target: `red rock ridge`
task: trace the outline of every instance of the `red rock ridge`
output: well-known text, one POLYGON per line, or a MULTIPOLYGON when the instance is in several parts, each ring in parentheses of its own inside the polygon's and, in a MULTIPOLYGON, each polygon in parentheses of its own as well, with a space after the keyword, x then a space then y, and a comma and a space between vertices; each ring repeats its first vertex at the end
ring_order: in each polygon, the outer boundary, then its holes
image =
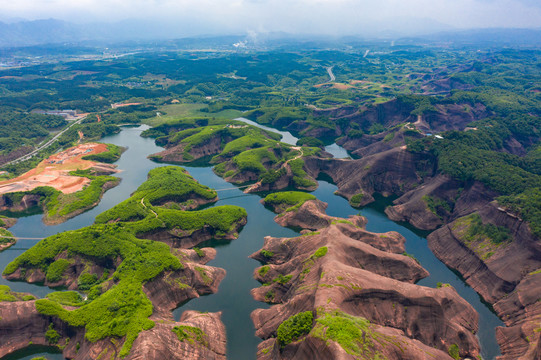
MULTIPOLYGON (((265 238, 264 252, 254 253, 251 257, 268 264, 257 269, 254 274, 259 281, 270 285, 254 289, 252 293, 255 299, 277 304, 268 309, 258 309, 252 313, 257 335, 266 340, 259 346, 258 359, 356 359, 337 343, 331 340, 323 341, 312 333, 298 341, 281 348, 275 337, 278 326, 291 316, 306 311, 313 311, 316 321, 326 312, 339 311, 351 315, 368 319, 371 323, 369 330, 378 336, 388 336, 394 340, 387 343, 375 343, 373 350, 389 359, 427 359, 433 356, 438 359, 450 359, 447 350, 453 344, 457 344, 462 357, 476 357, 479 353, 479 345, 476 336, 478 314, 451 286, 434 289, 413 284, 428 274, 414 259, 403 255, 405 239, 397 233, 373 234, 355 225, 355 218, 349 218, 295 238, 265 238), (318 249, 327 248, 325 255, 317 257, 318 249)), ((311 210, 317 212, 321 210, 314 201, 307 201, 297 212, 305 219, 305 212, 311 210)))

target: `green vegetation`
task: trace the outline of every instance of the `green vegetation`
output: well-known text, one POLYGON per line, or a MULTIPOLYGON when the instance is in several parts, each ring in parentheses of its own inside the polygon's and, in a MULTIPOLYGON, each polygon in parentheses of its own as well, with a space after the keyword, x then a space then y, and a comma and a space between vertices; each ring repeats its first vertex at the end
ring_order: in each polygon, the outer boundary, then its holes
POLYGON ((16 240, 16 239, 12 237, 13 235, 12 233, 5 229, 1 227, 0 228, 0 246, 5 245, 11 245, 15 244, 16 240))
POLYGON ((305 137, 301 138, 298 140, 296 145, 299 146, 318 147, 322 147, 325 145, 324 142, 319 139, 313 137, 307 136, 309 137, 305 137))
MULTIPOLYGON (((104 223, 112 221, 132 221, 145 219, 147 216, 152 215, 151 211, 154 205, 161 205, 167 202, 174 202, 190 207, 187 201, 193 198, 197 198, 205 202, 209 202, 217 200, 217 193, 213 190, 200 184, 183 169, 175 166, 167 166, 153 169, 149 172, 147 181, 142 184, 132 195, 130 198, 101 214, 96 217, 96 223, 104 223)), ((195 218, 186 212, 185 217, 195 218)), ((162 209, 164 212, 168 209, 162 209)), ((178 214, 174 212, 170 214, 178 214)))
POLYGON ((364 195, 363 191, 352 196, 349 200, 350 205, 353 207, 360 207, 364 195))
POLYGON ((45 334, 45 337, 49 344, 57 344, 61 337, 59 333, 52 327, 55 326, 51 323, 49 326, 49 327, 45 334))
POLYGON ((408 257, 409 257, 419 264, 420 264, 419 260, 412 254, 405 252, 401 254, 408 257))
POLYGON ((279 344, 283 347, 297 340, 301 337, 308 334, 311 330, 313 325, 313 315, 311 311, 307 311, 294 315, 290 317, 282 323, 280 325, 277 330, 277 339, 279 344))
POLYGON ((383 359, 382 355, 374 349, 376 343, 382 344, 388 341, 384 336, 377 333, 373 330, 369 321, 361 317, 356 317, 337 310, 335 311, 318 313, 315 325, 310 335, 316 338, 319 338, 325 341, 333 341, 337 343, 349 354, 358 357, 369 359, 383 359))
POLYGON ((107 151, 97 154, 86 155, 81 159, 107 163, 113 163, 119 159, 124 149, 122 147, 112 144, 107 144, 107 151))
POLYGON ((314 187, 318 184, 307 178, 307 173, 303 170, 304 161, 301 157, 300 159, 290 160, 289 165, 293 174, 293 182, 296 187, 301 189, 314 187))
POLYGON ((205 252, 200 249, 201 248, 195 247, 191 249, 194 250, 198 256, 202 258, 203 257, 205 257, 205 252))
MULTIPOLYGON (((531 147, 529 153, 522 157, 504 152, 505 144, 512 139, 516 141, 524 139, 525 132, 538 139, 541 134, 538 130, 541 123, 539 118, 526 114, 520 116, 511 114, 505 117, 479 121, 469 124, 478 130, 464 132, 454 131, 443 133, 443 140, 429 137, 409 143, 407 148, 414 152, 428 152, 436 159, 438 170, 451 176, 465 183, 474 180, 481 182, 491 189, 503 195, 497 198, 498 202, 519 215, 529 222, 532 232, 537 236, 541 235, 541 213, 540 209, 541 199, 541 169, 538 168, 537 147, 531 147)), ((446 206, 435 198, 433 203, 427 200, 427 206, 433 206, 438 212, 438 205, 446 206)), ((441 212, 446 209, 439 206, 441 212)), ((517 105, 512 103, 508 107, 517 105)), ((459 96, 466 97, 465 93, 459 96)))
POLYGON ((303 267, 301 273, 300 280, 303 280, 306 275, 310 272, 312 267, 315 263, 316 260, 326 255, 328 251, 328 247, 320 247, 311 255, 306 259, 303 262, 303 267))
POLYGON ((62 276, 67 268, 69 267, 70 263, 68 260, 64 259, 58 259, 49 265, 47 269, 46 277, 47 281, 52 282, 52 283, 60 281, 62 278, 62 276))
POLYGON ((22 147, 37 143, 45 138, 49 135, 49 131, 60 128, 67 125, 67 121, 63 118, 59 116, 31 113, 26 113, 22 111, 6 107, 2 107, 0 113, 2 114, 0 118, 0 155, 6 155, 15 150, 22 147))
POLYGON ((440 198, 438 198, 431 196, 426 195, 422 197, 422 199, 425 203, 430 211, 431 212, 435 215, 442 219, 442 214, 450 214, 452 211, 452 209, 448 202, 440 198))
POLYGON ((460 360, 461 356, 460 358, 459 348, 457 344, 453 344, 449 346, 448 351, 449 356, 456 360, 460 360))
POLYGON ((326 255, 328 250, 328 248, 326 247, 321 247, 317 249, 313 255, 313 256, 315 259, 320 258, 326 255))
POLYGON ((483 224, 481 217, 476 213, 457 219, 453 226, 453 231, 455 231, 460 239, 482 259, 485 260, 494 254, 499 247, 504 246, 509 243, 512 239, 509 233, 509 230, 504 227, 497 226, 492 224, 483 224))
POLYGON ((315 196, 311 194, 303 192, 288 191, 286 192, 280 192, 267 195, 264 199, 265 204, 273 207, 276 212, 291 211, 295 211, 307 201, 312 200, 316 200, 315 196))
POLYGON ((97 275, 86 272, 84 272, 79 276, 78 281, 78 288, 81 290, 89 290, 98 280, 97 275))
POLYGON ((10 286, 4 285, 0 285, 0 302, 7 301, 5 302, 24 301, 28 301, 33 300, 36 298, 34 296, 22 293, 12 292, 9 287, 10 286))
POLYGON ((468 216, 465 220, 469 221, 469 227, 465 238, 469 241, 473 241, 479 237, 485 237, 489 239, 492 243, 497 245, 510 240, 509 230, 503 227, 498 226, 491 224, 483 224, 480 215, 475 213, 468 216))
POLYGON ((264 249, 260 251, 260 254, 264 257, 268 259, 272 258, 274 256, 274 252, 264 249))
POLYGON ((55 292, 47 294, 46 298, 58 303, 58 304, 66 306, 74 306, 76 307, 84 305, 83 299, 79 293, 74 291, 58 291, 60 292, 55 292))
POLYGON ((96 206, 104 192, 109 188, 118 185, 119 179, 112 176, 92 176, 88 170, 76 170, 69 174, 88 178, 92 181, 86 187, 79 191, 74 193, 65 194, 51 187, 38 187, 30 191, 24 192, 15 192, 2 195, 8 202, 15 203, 20 202, 23 196, 27 194, 40 196, 40 205, 43 209, 46 217, 49 222, 61 222, 82 212, 96 206))
POLYGON ((436 288, 440 289, 441 288, 447 287, 451 287, 451 285, 447 283, 445 283, 437 282, 437 284, 436 288))
MULTIPOLYGON (((214 229, 216 236, 223 236, 247 217, 244 209, 233 206, 225 206, 196 211, 182 211, 152 205, 151 201, 160 202, 166 199, 182 200, 187 194, 193 194, 196 198, 211 199, 216 198, 215 191, 198 185, 183 169, 167 168, 158 168, 149 175, 149 179, 134 193, 134 197, 144 194, 146 203, 141 209, 144 216, 141 220, 107 223, 108 217, 101 216, 105 221, 91 226, 58 234, 44 239, 18 257, 5 268, 4 274, 8 275, 19 269, 24 270, 39 268, 54 280, 59 280, 72 259, 92 263, 104 269, 104 274, 100 279, 85 270, 78 279, 79 289, 88 289, 88 300, 83 302, 73 293, 60 294, 56 293, 36 302, 36 308, 41 314, 57 317, 71 326, 85 327, 85 338, 92 342, 109 337, 127 337, 118 356, 125 357, 129 352, 140 331, 152 328, 155 323, 148 318, 153 312, 153 305, 142 290, 142 285, 165 271, 174 271, 182 269, 183 265, 166 244, 137 238, 138 234, 160 230, 193 231, 206 227, 214 229), (66 310, 62 305, 79 306, 72 310, 66 310)), ((212 281, 203 268, 196 268, 205 283, 212 281)), ((117 208, 126 206, 122 203, 112 209, 114 214, 124 214, 117 208)))
MULTIPOLYGON (((303 170, 304 161, 299 156, 309 156, 317 153, 321 150, 316 147, 305 147, 301 151, 292 149, 291 145, 279 142, 280 135, 273 132, 269 132, 256 127, 235 121, 224 122, 216 119, 204 120, 183 119, 173 123, 159 126, 143 134, 156 137, 156 144, 168 147, 176 146, 181 151, 182 159, 174 158, 175 162, 209 161, 207 158, 202 159, 201 154, 208 151, 193 151, 211 144, 212 151, 210 163, 217 164, 214 169, 217 174, 228 179, 228 181, 240 183, 246 181, 246 173, 256 176, 265 184, 274 182, 287 173, 285 166, 287 161, 292 170, 294 185, 299 188, 312 187, 316 185, 313 181, 309 180, 307 173, 303 170)), ((168 161, 159 154, 155 154, 152 158, 158 161, 168 161)))
POLYGON ((270 269, 270 266, 266 265, 265 265, 261 267, 260 267, 258 271, 258 274, 262 277, 263 277, 267 274, 270 269))
POLYGON ((280 283, 278 284, 284 285, 288 283, 291 280, 292 276, 293 275, 287 275, 285 276, 281 274, 279 274, 277 278, 273 279, 273 282, 280 283))
POLYGON ((186 341, 193 345, 198 344, 208 348, 208 335, 199 328, 185 325, 175 326, 172 330, 178 337, 179 341, 183 342, 186 341))
POLYGON ((209 284, 213 281, 212 280, 207 274, 205 269, 201 267, 196 266, 195 269, 200 275, 203 280, 203 281, 205 284, 209 284))

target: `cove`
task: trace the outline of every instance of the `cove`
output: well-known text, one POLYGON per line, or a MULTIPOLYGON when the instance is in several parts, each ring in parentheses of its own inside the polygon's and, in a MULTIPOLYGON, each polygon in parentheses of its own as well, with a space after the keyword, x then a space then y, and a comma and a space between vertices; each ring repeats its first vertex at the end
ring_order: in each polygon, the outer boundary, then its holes
MULTIPOLYGON (((209 166, 200 167, 184 166, 196 180, 217 190, 220 199, 214 206, 229 204, 244 207, 248 213, 248 223, 241 231, 238 239, 231 241, 210 241, 198 247, 211 246, 217 248, 217 256, 209 265, 224 268, 227 273, 219 288, 218 293, 191 300, 174 311, 174 316, 177 321, 182 312, 189 309, 204 311, 222 311, 222 318, 227 330, 227 355, 229 359, 254 359, 260 339, 256 337, 250 314, 254 309, 268 306, 253 300, 249 290, 261 285, 253 279, 253 272, 259 263, 247 257, 262 247, 264 236, 291 237, 298 235, 295 231, 280 226, 273 221, 275 215, 260 203, 261 196, 253 194, 245 194, 214 174, 209 166)), ((121 133, 104 138, 103 142, 129 147, 116 164, 121 171, 118 175, 122 180, 118 186, 106 192, 99 206, 60 225, 47 226, 42 223, 41 214, 20 218, 17 224, 10 229, 16 237, 44 237, 68 230, 76 229, 92 224, 96 215, 124 200, 146 179, 148 171, 163 164, 158 164, 146 159, 148 155, 163 150, 154 144, 153 140, 139 137, 140 133, 148 126, 124 128, 121 133)), ((418 284, 435 288, 437 282, 450 283, 480 314, 479 333, 483 359, 492 359, 500 353, 494 334, 494 327, 504 325, 480 299, 478 295, 458 276, 437 259, 428 248, 425 238, 404 225, 390 221, 382 211, 386 199, 379 199, 376 203, 361 210, 361 214, 368 219, 367 230, 376 232, 397 231, 405 236, 407 252, 413 254, 431 275, 418 284)), ((327 213, 332 216, 346 217, 352 214, 358 214, 360 210, 352 208, 346 200, 335 195, 336 186, 320 179, 318 189, 312 193, 319 199, 329 204, 327 213)), ((0 254, 0 268, 2 269, 17 256, 35 244, 38 240, 20 240, 16 245, 0 254)), ((20 282, 11 282, 1 279, 0 284, 7 284, 15 291, 29 292, 41 298, 53 290, 42 286, 20 282)), ((50 359, 62 359, 61 355, 42 352, 33 353, 9 359, 25 359, 37 356, 45 356, 50 359)))

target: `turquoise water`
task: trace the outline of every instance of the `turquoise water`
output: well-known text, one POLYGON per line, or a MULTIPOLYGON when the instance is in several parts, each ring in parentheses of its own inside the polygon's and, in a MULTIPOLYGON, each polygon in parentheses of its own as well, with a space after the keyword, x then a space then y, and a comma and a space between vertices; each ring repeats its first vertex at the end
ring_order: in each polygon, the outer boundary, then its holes
MULTIPOLYGON (((229 359, 255 359, 257 345, 260 341, 254 334, 255 330, 249 315, 254 309, 266 307, 266 304, 254 301, 249 293, 251 289, 260 286, 253 278, 253 272, 259 263, 247 257, 262 247, 264 236, 286 237, 297 236, 296 232, 278 225, 273 221, 274 215, 260 203, 261 198, 257 195, 243 193, 238 189, 218 191, 220 200, 213 206, 228 204, 244 207, 248 213, 248 223, 242 230, 238 239, 231 241, 210 241, 199 246, 211 246, 217 248, 217 257, 208 264, 226 269, 227 275, 220 285, 218 293, 191 300, 174 311, 174 316, 177 320, 184 310, 223 311, 222 318, 227 330, 229 359)), ((93 222, 95 216, 127 198, 145 180, 149 170, 160 165, 152 162, 145 157, 161 150, 151 139, 140 138, 139 134, 146 126, 135 128, 125 128, 121 133, 102 139, 106 142, 129 147, 117 163, 122 180, 119 186, 106 192, 102 201, 97 207, 62 224, 55 226, 46 226, 41 221, 41 214, 23 218, 10 230, 18 237, 43 237, 89 225, 93 222)), ((407 252, 413 254, 430 273, 430 277, 419 282, 420 285, 435 287, 437 282, 450 283, 480 314, 479 338, 483 349, 484 359, 493 359, 500 352, 494 336, 494 328, 503 324, 480 299, 478 295, 430 252, 422 233, 413 231, 410 227, 390 221, 382 211, 387 199, 379 199, 376 203, 360 211, 368 220, 367 230, 376 232, 397 231, 407 238, 406 246, 407 252)), ((335 195, 336 186, 320 179, 318 189, 313 192, 321 201, 329 202, 328 215, 346 217, 360 212, 351 207, 346 200, 335 195)), ((231 188, 232 185, 215 175, 209 167, 185 167, 201 183, 219 190, 231 188)), ((19 254, 35 244, 35 240, 20 240, 16 245, 0 254, 0 269, 4 267, 19 254)), ((11 282, 1 279, 0 284, 8 284, 14 291, 26 291, 42 297, 53 290, 46 287, 22 282, 11 282)), ((61 355, 47 353, 40 349, 26 349, 26 353, 16 354, 8 359, 30 359, 37 356, 44 356, 49 359, 62 359, 61 355)))

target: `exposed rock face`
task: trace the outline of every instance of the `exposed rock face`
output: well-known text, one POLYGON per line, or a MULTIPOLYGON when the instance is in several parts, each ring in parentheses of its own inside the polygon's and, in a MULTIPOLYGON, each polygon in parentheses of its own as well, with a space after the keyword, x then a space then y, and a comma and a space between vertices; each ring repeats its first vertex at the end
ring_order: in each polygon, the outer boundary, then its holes
POLYGON ((0 211, 6 211, 8 210, 14 212, 21 212, 37 206, 39 206, 41 197, 39 195, 31 194, 26 194, 21 198, 20 202, 14 203, 8 198, 5 196, 0 196, 0 211))
POLYGON ((440 104, 436 106, 436 111, 423 115, 423 124, 417 128, 425 133, 441 132, 452 130, 463 130, 470 123, 490 116, 491 114, 483 104, 477 103, 472 106, 469 104, 448 104, 444 105, 440 104))
POLYGON ((483 222, 505 227, 510 230, 512 239, 499 246, 493 246, 490 253, 482 253, 476 245, 469 243, 464 239, 461 218, 431 233, 427 239, 431 249, 446 265, 455 269, 463 275, 467 283, 473 287, 487 302, 494 304, 494 308, 508 327, 497 329, 497 336, 502 352, 502 359, 535 359, 534 354, 539 354, 539 334, 533 330, 540 327, 539 318, 541 306, 538 302, 541 273, 536 273, 541 267, 541 241, 531 234, 527 224, 515 216, 498 207, 497 202, 491 202, 477 211, 483 222))
MULTIPOLYGON (((334 221, 344 220, 329 216, 324 212, 328 205, 320 200, 308 200, 297 209, 290 211, 284 211, 275 217, 275 222, 285 227, 298 228, 311 230, 315 230, 327 227, 334 221)), ((352 217, 350 220, 354 222, 358 226, 365 226, 365 219, 362 217, 352 217)))
POLYGON ((539 300, 539 289, 541 289, 541 273, 527 275, 509 296, 503 298, 494 304, 495 309, 504 321, 507 327, 500 327, 496 328, 496 336, 503 355, 497 359, 504 360, 519 359, 524 360, 537 359, 541 358, 541 321, 541 303, 539 300))
POLYGON ((414 189, 407 192, 393 202, 394 206, 386 208, 385 212, 392 220, 409 222, 417 228, 425 230, 432 230, 461 216, 468 214, 481 208, 489 203, 493 199, 494 193, 485 188, 483 185, 477 182, 469 184, 464 188, 462 183, 447 176, 439 174, 433 178, 428 179, 421 185, 414 189))
POLYGON ((338 194, 350 199, 355 194, 363 194, 362 199, 359 205, 363 206, 373 201, 373 193, 381 193, 385 195, 394 194, 402 194, 417 187, 422 181, 422 174, 432 174, 434 170, 428 156, 410 153, 403 147, 398 147, 373 155, 367 156, 361 159, 353 160, 308 158, 305 162, 308 173, 313 177, 317 177, 320 171, 330 176, 338 187, 338 194))
POLYGON ((38 313, 35 307, 35 301, 20 301, 16 302, 0 302, 0 358, 17 350, 28 346, 29 342, 40 345, 48 345, 45 335, 50 322, 48 318, 38 313))
POLYGON ((206 141, 191 147, 188 153, 190 157, 185 159, 184 150, 187 145, 183 143, 175 144, 165 144, 166 149, 156 154, 151 155, 150 157, 161 162, 172 163, 182 163, 189 162, 208 156, 213 156, 222 152, 223 148, 223 144, 233 140, 233 137, 222 139, 221 134, 217 134, 217 136, 213 136, 206 141))
MULTIPOLYGON (((450 359, 447 350, 453 344, 458 345, 461 357, 476 357, 479 353, 479 344, 474 334, 477 329, 477 312, 450 287, 432 289, 413 284, 428 274, 414 259, 403 255, 405 239, 397 233, 373 234, 353 224, 355 219, 351 219, 338 221, 313 233, 308 233, 295 238, 265 238, 264 252, 253 253, 252 257, 268 264, 256 270, 254 275, 259 281, 270 285, 254 289, 252 293, 257 300, 278 304, 268 309, 258 309, 252 313, 258 336, 267 340, 259 346, 258 359, 291 359, 296 358, 333 359, 351 359, 364 356, 370 358, 378 354, 390 359, 428 359, 427 352, 439 359, 450 359), (363 330, 363 336, 356 340, 361 352, 355 357, 338 342, 330 338, 322 340, 326 332, 322 321, 330 314, 340 314, 370 321, 370 325, 363 330), (288 344, 278 344, 274 337, 279 326, 292 315, 311 310, 315 317, 314 328, 306 337, 288 344), (385 340, 371 342, 374 337, 385 340)), ((318 212, 323 210, 314 202, 307 201, 301 208, 318 212)), ((304 212, 298 212, 300 218, 305 218, 304 212)))
POLYGON ((133 350, 126 359, 133 360, 160 359, 179 359, 226 360, 226 344, 225 327, 220 319, 221 313, 207 313, 203 314, 195 311, 185 311, 179 322, 168 321, 159 323, 152 329, 141 334, 134 343, 133 350), (201 330, 203 334, 200 342, 196 339, 186 339, 181 342, 173 330, 180 326, 194 327, 201 330))
MULTIPOLYGON (((363 130, 369 129, 374 124, 382 124, 387 128, 407 122, 416 124, 417 129, 425 133, 435 133, 450 130, 462 130, 471 122, 489 117, 493 114, 481 103, 469 104, 440 104, 434 107, 433 111, 427 113, 420 118, 410 113, 415 109, 412 104, 405 102, 400 98, 371 106, 364 106, 360 108, 351 105, 329 109, 314 109, 314 116, 322 116, 330 118, 334 123, 354 123, 363 130)), ((289 124, 274 121, 273 126, 309 136, 320 138, 339 137, 344 135, 342 127, 337 126, 333 129, 325 127, 314 127, 306 121, 299 120, 289 124)), ((467 85, 448 79, 441 79, 436 82, 431 82, 427 89, 434 87, 435 92, 447 92, 453 88, 467 88, 467 85)), ((358 146, 350 148, 347 144, 343 147, 349 150, 358 150, 358 146)), ((345 138, 342 142, 348 142, 345 138)))

